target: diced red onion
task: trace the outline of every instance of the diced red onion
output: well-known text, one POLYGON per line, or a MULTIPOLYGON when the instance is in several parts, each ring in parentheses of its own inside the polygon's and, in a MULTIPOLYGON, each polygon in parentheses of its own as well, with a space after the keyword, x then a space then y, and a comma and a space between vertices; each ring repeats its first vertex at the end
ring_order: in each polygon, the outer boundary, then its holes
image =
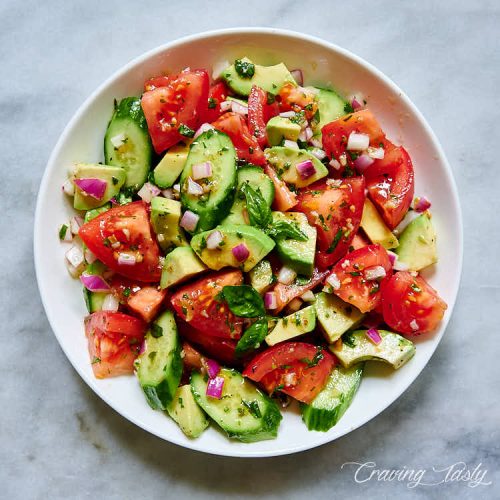
POLYGON ((181 219, 180 224, 181 227, 190 232, 192 232, 195 230, 199 220, 199 216, 191 211, 187 210, 188 211, 185 211, 181 219))
POLYGON ((119 253, 118 257, 117 262, 120 265, 135 265, 136 263, 136 256, 131 254, 122 252, 123 253, 119 253))
POLYGON ((362 154, 356 158, 353 163, 354 166, 359 173, 364 173, 368 167, 372 165, 373 164, 375 160, 366 154, 362 154))
POLYGON ((353 97, 351 101, 351 105, 354 111, 357 111, 363 107, 361 103, 355 98, 357 97, 353 97))
POLYGON ((361 151, 366 150, 369 146, 369 142, 370 140, 369 135, 361 133, 351 132, 349 136, 346 149, 348 150, 361 151))
POLYGON ((111 204, 114 206, 119 205, 119 204, 115 197, 114 197, 110 199, 111 204))
POLYGON ((84 222, 82 218, 78 216, 73 216, 70 221, 70 225, 71 233, 75 235, 79 233, 78 232, 81 226, 84 222))
POLYGON ((207 386, 206 393, 207 396, 219 399, 221 398, 225 380, 223 377, 215 376, 217 377, 209 379, 207 386))
POLYGON ((70 264, 76 268, 78 268, 83 265, 85 264, 84 258, 82 250, 78 247, 74 245, 66 252, 65 257, 67 258, 66 259, 70 264))
POLYGON ((315 296, 314 294, 310 289, 303 294, 301 295, 301 299, 306 302, 314 302, 315 300, 315 296))
POLYGON ((121 147, 126 141, 126 137, 124 133, 123 132, 119 134, 118 134, 115 136, 111 137, 110 141, 114 147, 116 149, 121 147))
POLYGON ((314 147, 320 149, 322 149, 322 141, 319 139, 314 137, 308 142, 314 147))
POLYGON ((203 194, 203 187, 199 184, 197 182, 193 181, 191 177, 188 177, 188 184, 187 193, 194 196, 199 196, 203 194))
POLYGON ((212 359, 205 359, 206 369, 207 369, 207 373, 210 379, 214 379, 219 373, 221 368, 217 361, 216 361, 212 359))
POLYGON ((391 251, 387 251, 387 252, 389 259, 390 262, 393 267, 395 263, 396 262, 398 257, 395 253, 391 251))
POLYGON ((208 178, 212 176, 212 163, 209 161, 207 161, 202 163, 193 165, 192 168, 192 178, 195 180, 203 179, 208 178))
POLYGON ((306 127, 304 131, 305 131, 306 142, 313 138, 313 132, 311 128, 312 127, 306 127))
POLYGON ((372 266, 364 270, 364 277, 366 280, 371 281, 376 280, 380 278, 384 278, 386 275, 386 271, 384 267, 379 265, 375 266, 372 266))
POLYGON ((168 188, 161 191, 162 196, 168 199, 175 199, 174 193, 172 188, 168 188))
POLYGON ((62 189, 65 194, 69 196, 74 196, 75 191, 74 186, 74 185, 69 179, 65 181, 62 186, 62 189))
POLYGON ((322 160, 326 157, 326 154, 324 150, 317 148, 315 148, 310 151, 313 156, 314 156, 321 161, 322 160))
POLYGON ((279 282, 286 285, 290 284, 294 281, 297 276, 297 273, 292 269, 288 267, 284 266, 283 266, 280 271, 277 278, 279 282))
POLYGON ((415 332, 419 330, 419 326, 416 320, 414 318, 410 323, 410 328, 415 332))
POLYGON ((161 191, 158 187, 148 182, 146 182, 137 193, 140 198, 146 203, 150 203, 152 198, 159 195, 161 191))
POLYGON ((244 116, 249 114, 248 113, 248 106, 245 105, 237 101, 232 100, 234 101, 231 101, 231 108, 233 112, 244 116))
POLYGON ((336 273, 332 272, 330 275, 326 280, 327 284, 331 286, 333 290, 337 290, 340 289, 341 285, 340 281, 336 273))
POLYGON ((286 139, 283 144, 284 146, 285 147, 297 150, 299 149, 297 142, 293 141, 286 139))
POLYGON ((279 116, 283 118, 291 118, 295 116, 296 112, 291 110, 289 111, 279 113, 279 116))
POLYGON ((367 151, 369 157, 375 159, 383 159, 385 156, 385 149, 381 147, 377 148, 375 148, 369 147, 367 151))
POLYGON ((145 338, 142 343, 140 348, 139 355, 144 354, 145 351, 146 353, 147 347, 147 342, 145 338))
POLYGON ((336 170, 339 170, 341 168, 341 164, 334 158, 329 162, 329 166, 330 166, 336 170))
POLYGON ((101 310, 106 311, 117 312, 119 308, 119 301, 112 293, 108 293, 110 294, 107 294, 103 301, 102 305, 101 310))
POLYGON ((215 230, 207 237, 206 244, 207 248, 211 250, 218 248, 220 244, 223 240, 223 236, 222 234, 219 230, 215 230))
POLYGON ((298 298, 297 297, 288 303, 287 307, 290 312, 291 313, 295 312, 299 310, 302 304, 302 301, 298 298))
POLYGON ((241 243, 232 248, 232 253, 238 262, 243 262, 247 260, 250 254, 250 253, 247 247, 244 243, 241 243))
POLYGON ((197 130, 192 138, 195 139, 201 135, 203 133, 208 131, 209 130, 213 130, 214 128, 211 124, 207 123, 203 123, 197 130))
POLYGON ((372 341, 375 345, 379 345, 382 341, 382 337, 380 336, 379 331, 375 328, 371 328, 367 330, 366 329, 365 334, 371 342, 372 341))
POLYGON ((88 264, 90 264, 94 263, 97 259, 97 258, 93 252, 91 252, 87 247, 84 252, 84 256, 85 260, 88 264))
POLYGON ((419 213, 421 213, 427 210, 431 207, 431 203, 428 199, 424 197, 420 197, 414 204, 414 210, 419 213))
POLYGON ((301 69, 295 69, 290 71, 291 74, 294 79, 299 86, 302 86, 304 82, 303 75, 303 73, 301 69))
POLYGON ((83 192, 92 197, 100 201, 104 196, 107 186, 107 182, 100 179, 94 178, 75 178, 74 181, 75 185, 83 192))
POLYGON ((87 289, 92 292, 104 292, 109 291, 110 287, 108 284, 101 276, 97 275, 88 274, 84 272, 80 277, 80 280, 87 289))
POLYGON ((177 184, 174 184, 172 188, 175 192, 180 193, 180 183, 175 183, 177 184))
POLYGON ((299 163, 296 165, 296 169, 299 175, 303 180, 307 179, 312 176, 316 173, 316 169, 312 161, 312 160, 309 159, 299 163))
POLYGON ((277 300, 276 293, 274 292, 266 292, 264 296, 264 304, 266 309, 271 310, 276 309, 277 307, 277 300))
POLYGON ((220 108, 221 112, 225 112, 231 110, 232 108, 232 102, 227 100, 220 103, 220 108))

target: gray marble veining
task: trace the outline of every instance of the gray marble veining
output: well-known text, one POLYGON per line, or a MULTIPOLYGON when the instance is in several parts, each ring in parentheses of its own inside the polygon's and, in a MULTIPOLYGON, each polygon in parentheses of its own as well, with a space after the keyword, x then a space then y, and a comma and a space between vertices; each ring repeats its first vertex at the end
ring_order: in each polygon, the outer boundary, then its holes
POLYGON ((498 319, 500 299, 499 243, 500 177, 498 172, 500 51, 499 47, 500 5, 498 1, 382 2, 292 1, 150 2, 81 0, 72 2, 3 0, 0 4, 0 121, 1 153, 0 213, 2 288, 0 307, 3 322, 0 397, 0 498, 13 499, 112 498, 300 498, 500 498, 500 387, 498 319), (341 45, 364 57, 394 79, 421 109, 442 142, 458 182, 465 223, 465 261, 461 289, 454 314, 442 343, 422 375, 396 403, 367 425, 336 442, 302 454, 272 459, 248 460, 210 457, 180 448, 152 437, 115 413, 83 383, 61 352, 46 320, 36 288, 32 258, 32 232, 35 198, 46 161, 61 131, 79 105, 99 83, 132 58, 168 40, 199 31, 241 25, 282 27, 310 33, 341 45), (462 461, 472 470, 480 463, 488 486, 452 481, 438 485, 409 487, 409 481, 365 481, 361 472, 356 483, 354 466, 340 466, 347 462, 375 462, 380 469, 426 469, 426 482, 438 482, 446 476, 442 471, 431 478, 432 467, 443 468, 462 461))

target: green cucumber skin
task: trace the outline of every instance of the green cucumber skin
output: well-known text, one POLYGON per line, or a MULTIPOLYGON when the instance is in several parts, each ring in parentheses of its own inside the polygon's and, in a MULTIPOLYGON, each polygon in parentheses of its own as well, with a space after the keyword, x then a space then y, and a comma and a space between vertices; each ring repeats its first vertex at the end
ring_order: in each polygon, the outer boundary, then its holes
POLYGON ((360 385, 364 368, 364 362, 356 367, 355 381, 348 392, 340 395, 340 403, 334 409, 319 408, 314 406, 314 401, 309 405, 302 403, 300 405, 303 420, 308 430, 313 431, 326 432, 336 425, 350 405, 360 385))
POLYGON ((105 163, 108 165, 124 167, 128 175, 124 186, 138 190, 146 181, 152 164, 153 150, 146 120, 142 110, 140 98, 136 97, 128 97, 121 100, 116 107, 107 129, 104 139, 104 149, 105 163), (138 151, 135 161, 131 164, 120 161, 116 156, 114 147, 110 141, 111 137, 117 134, 131 126, 135 128, 141 143, 135 146, 138 151))

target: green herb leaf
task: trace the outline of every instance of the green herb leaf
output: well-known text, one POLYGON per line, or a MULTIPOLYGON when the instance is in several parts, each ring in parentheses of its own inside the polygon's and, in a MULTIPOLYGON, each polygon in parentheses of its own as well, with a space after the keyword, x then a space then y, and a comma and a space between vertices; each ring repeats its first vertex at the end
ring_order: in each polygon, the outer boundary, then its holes
POLYGON ((180 124, 178 130, 180 134, 186 137, 192 138, 194 136, 195 132, 194 130, 184 124, 180 124))
POLYGON ((352 348, 354 348, 356 346, 356 342, 353 332, 347 331, 349 332, 344 333, 341 338, 343 343, 352 348))
POLYGON ((59 238, 60 240, 64 240, 66 234, 68 229, 68 225, 64 224, 60 227, 59 234, 59 238))
POLYGON ((326 253, 331 254, 329 253, 333 253, 337 246, 342 236, 342 229, 338 229, 337 233, 336 233, 334 238, 330 246, 327 250, 326 253))
POLYGON ((209 98, 208 99, 208 107, 209 109, 213 109, 216 108, 217 104, 217 100, 211 97, 209 98))
POLYGON ((154 338, 158 338, 163 336, 163 328, 159 325, 155 323, 152 323, 150 329, 151 334, 154 338))
POLYGON ((297 224, 290 221, 280 220, 273 223, 266 231, 268 235, 272 238, 276 240, 291 239, 301 241, 307 241, 307 235, 299 228, 297 224))
POLYGON ((242 404, 247 408, 251 415, 255 417, 256 418, 261 418, 262 415, 257 401, 255 400, 249 402, 249 401, 242 400, 242 404))
POLYGON ((253 287, 246 285, 242 285, 238 286, 224 286, 222 291, 224 298, 233 314, 240 317, 251 318, 265 315, 265 311, 263 299, 253 287))
POLYGON ((323 349, 324 348, 319 347, 318 346, 317 351, 312 360, 311 360, 307 358, 302 358, 301 360, 302 362, 306 363, 308 368, 311 368, 318 365, 319 362, 324 358, 323 349))
POLYGON ((265 228, 272 222, 272 215, 271 210, 261 193, 259 188, 256 190, 251 187, 248 183, 244 183, 241 187, 241 191, 246 197, 247 210, 251 225, 261 228, 265 228))
POLYGON ((344 107, 344 111, 346 115, 354 112, 354 110, 351 103, 347 101, 344 107))
POLYGON ((255 73, 255 66, 253 63, 239 59, 237 59, 234 64, 237 74, 242 78, 244 78, 249 79, 253 77, 255 73))
POLYGON ((248 328, 247 328, 238 342, 235 351, 238 356, 250 350, 258 348, 256 347, 263 342, 268 332, 268 321, 264 318, 259 319, 248 328))

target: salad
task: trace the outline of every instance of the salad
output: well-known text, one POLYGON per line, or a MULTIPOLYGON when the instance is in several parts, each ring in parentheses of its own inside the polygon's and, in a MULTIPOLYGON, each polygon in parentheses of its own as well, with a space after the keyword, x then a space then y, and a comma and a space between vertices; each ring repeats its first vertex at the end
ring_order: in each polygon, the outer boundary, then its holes
POLYGON ((389 140, 361 94, 345 98, 331 89, 305 86, 301 70, 289 70, 283 63, 263 67, 244 57, 214 70, 211 79, 207 70, 187 68, 177 74, 162 75, 146 80, 142 95, 117 100, 104 139, 104 163, 76 163, 63 187, 78 214, 59 227, 59 240, 69 243, 65 256, 70 276, 81 281, 88 314, 83 320, 94 377, 136 376, 151 409, 165 411, 191 439, 200 436, 212 421, 235 440, 251 442, 277 437, 283 409, 293 400, 299 402, 303 421, 310 431, 329 431, 345 413, 358 390, 366 362, 384 362, 399 370, 416 353, 412 337, 437 329, 447 306, 419 272, 437 262, 436 239, 428 199, 414 196, 414 169, 408 151, 389 140))

